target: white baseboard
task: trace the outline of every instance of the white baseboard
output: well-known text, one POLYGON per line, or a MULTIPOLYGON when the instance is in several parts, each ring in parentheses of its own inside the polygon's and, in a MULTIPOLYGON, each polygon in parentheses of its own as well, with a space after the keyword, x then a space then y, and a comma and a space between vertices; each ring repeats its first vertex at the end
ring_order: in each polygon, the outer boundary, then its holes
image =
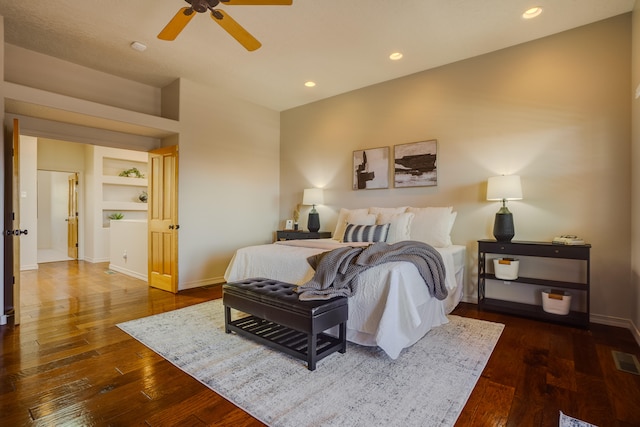
MULTIPOLYGON (((591 313, 590 316, 590 322, 610 326, 624 328, 629 330, 640 347, 640 331, 636 325, 629 319, 618 318, 614 317, 591 313)), ((462 298, 462 302, 477 304, 477 296, 465 296, 462 298)))
POLYGON ((0 318, 0 326, 2 325, 6 325, 7 323, 7 316, 5 315, 1 315, 0 318))
POLYGON ((109 262, 110 260, 110 258, 106 257, 108 258, 85 258, 82 260, 92 263, 96 263, 109 262))
POLYGON ((630 319, 616 318, 614 317, 595 314, 592 313, 590 316, 590 321, 593 323, 601 324, 609 326, 624 328, 629 330, 640 347, 640 332, 637 327, 630 319))
POLYGON ((183 284, 179 287, 179 291, 194 288, 201 287, 214 284, 221 284, 226 282, 223 276, 219 276, 211 278, 196 281, 188 282, 183 284))
POLYGON ((23 265, 20 267, 20 271, 27 271, 34 270, 38 270, 39 268, 38 264, 32 264, 30 265, 23 265))
POLYGON ((111 264, 109 264, 109 269, 129 276, 148 282, 148 276, 145 274, 141 274, 135 271, 124 268, 111 264))

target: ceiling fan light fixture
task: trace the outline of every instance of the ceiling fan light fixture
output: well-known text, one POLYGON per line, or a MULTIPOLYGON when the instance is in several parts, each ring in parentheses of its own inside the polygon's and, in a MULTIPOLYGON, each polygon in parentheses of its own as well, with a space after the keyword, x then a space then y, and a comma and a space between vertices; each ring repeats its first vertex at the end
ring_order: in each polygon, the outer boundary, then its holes
POLYGON ((537 6, 526 10, 521 16, 525 19, 532 19, 538 16, 542 13, 543 9, 542 7, 538 6, 537 6))
POLYGON ((316 83, 312 81, 308 81, 304 83, 305 86, 311 88, 311 87, 315 87, 316 85, 316 83))
POLYGON ((394 52, 390 54, 389 58, 394 61, 400 60, 403 56, 403 54, 399 52, 394 52))

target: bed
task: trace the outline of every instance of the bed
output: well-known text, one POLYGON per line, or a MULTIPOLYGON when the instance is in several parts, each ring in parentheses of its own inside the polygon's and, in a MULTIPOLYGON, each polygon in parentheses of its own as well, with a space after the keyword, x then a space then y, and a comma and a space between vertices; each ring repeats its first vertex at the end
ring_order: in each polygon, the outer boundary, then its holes
POLYGON ((432 245, 442 256, 446 274, 447 299, 439 300, 431 296, 416 267, 408 262, 393 262, 373 267, 360 274, 358 292, 349 299, 349 318, 347 324, 347 340, 361 345, 381 347, 391 358, 396 359, 404 348, 410 347, 433 328, 448 322, 446 315, 452 311, 462 298, 464 278, 466 251, 464 246, 450 244, 450 232, 455 220, 455 212, 450 208, 420 208, 402 207, 398 208, 369 208, 353 210, 341 209, 332 239, 296 240, 284 241, 242 248, 235 253, 225 273, 225 281, 231 282, 257 277, 262 277, 300 285, 312 279, 314 271, 307 262, 308 257, 340 247, 366 245, 371 242, 346 242, 342 239, 348 224, 369 225, 389 224, 385 242, 392 243, 403 240, 418 240, 432 245))

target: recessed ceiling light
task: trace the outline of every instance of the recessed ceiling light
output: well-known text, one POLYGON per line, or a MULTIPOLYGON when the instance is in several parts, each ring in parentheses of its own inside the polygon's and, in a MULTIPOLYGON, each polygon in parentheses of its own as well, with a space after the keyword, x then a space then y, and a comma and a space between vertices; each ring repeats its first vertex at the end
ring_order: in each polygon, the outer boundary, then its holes
POLYGON ((542 13, 543 10, 542 7, 533 7, 525 11, 521 16, 525 19, 530 19, 534 18, 538 16, 542 13))
POLYGON ((307 87, 315 87, 316 85, 316 83, 312 81, 308 81, 303 84, 307 87))
POLYGON ((131 48, 137 51, 142 52, 147 49, 147 46, 141 42, 135 41, 130 44, 130 46, 131 48))
POLYGON ((395 61, 401 59, 403 56, 403 54, 399 52, 393 52, 389 57, 390 59, 395 61))

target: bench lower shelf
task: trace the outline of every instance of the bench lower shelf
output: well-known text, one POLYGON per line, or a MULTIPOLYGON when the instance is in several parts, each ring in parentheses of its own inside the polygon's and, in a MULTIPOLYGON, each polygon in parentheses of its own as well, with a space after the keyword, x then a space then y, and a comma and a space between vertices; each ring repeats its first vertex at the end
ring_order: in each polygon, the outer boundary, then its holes
POLYGON ((311 334, 304 333, 255 316, 248 316, 226 323, 226 330, 227 334, 232 331, 255 340, 260 343, 271 347, 297 358, 307 361, 309 370, 314 370, 316 362, 336 351, 346 353, 345 343, 337 337, 323 333, 317 334, 315 338, 315 349, 314 354, 309 355, 309 347, 314 347, 311 334))

